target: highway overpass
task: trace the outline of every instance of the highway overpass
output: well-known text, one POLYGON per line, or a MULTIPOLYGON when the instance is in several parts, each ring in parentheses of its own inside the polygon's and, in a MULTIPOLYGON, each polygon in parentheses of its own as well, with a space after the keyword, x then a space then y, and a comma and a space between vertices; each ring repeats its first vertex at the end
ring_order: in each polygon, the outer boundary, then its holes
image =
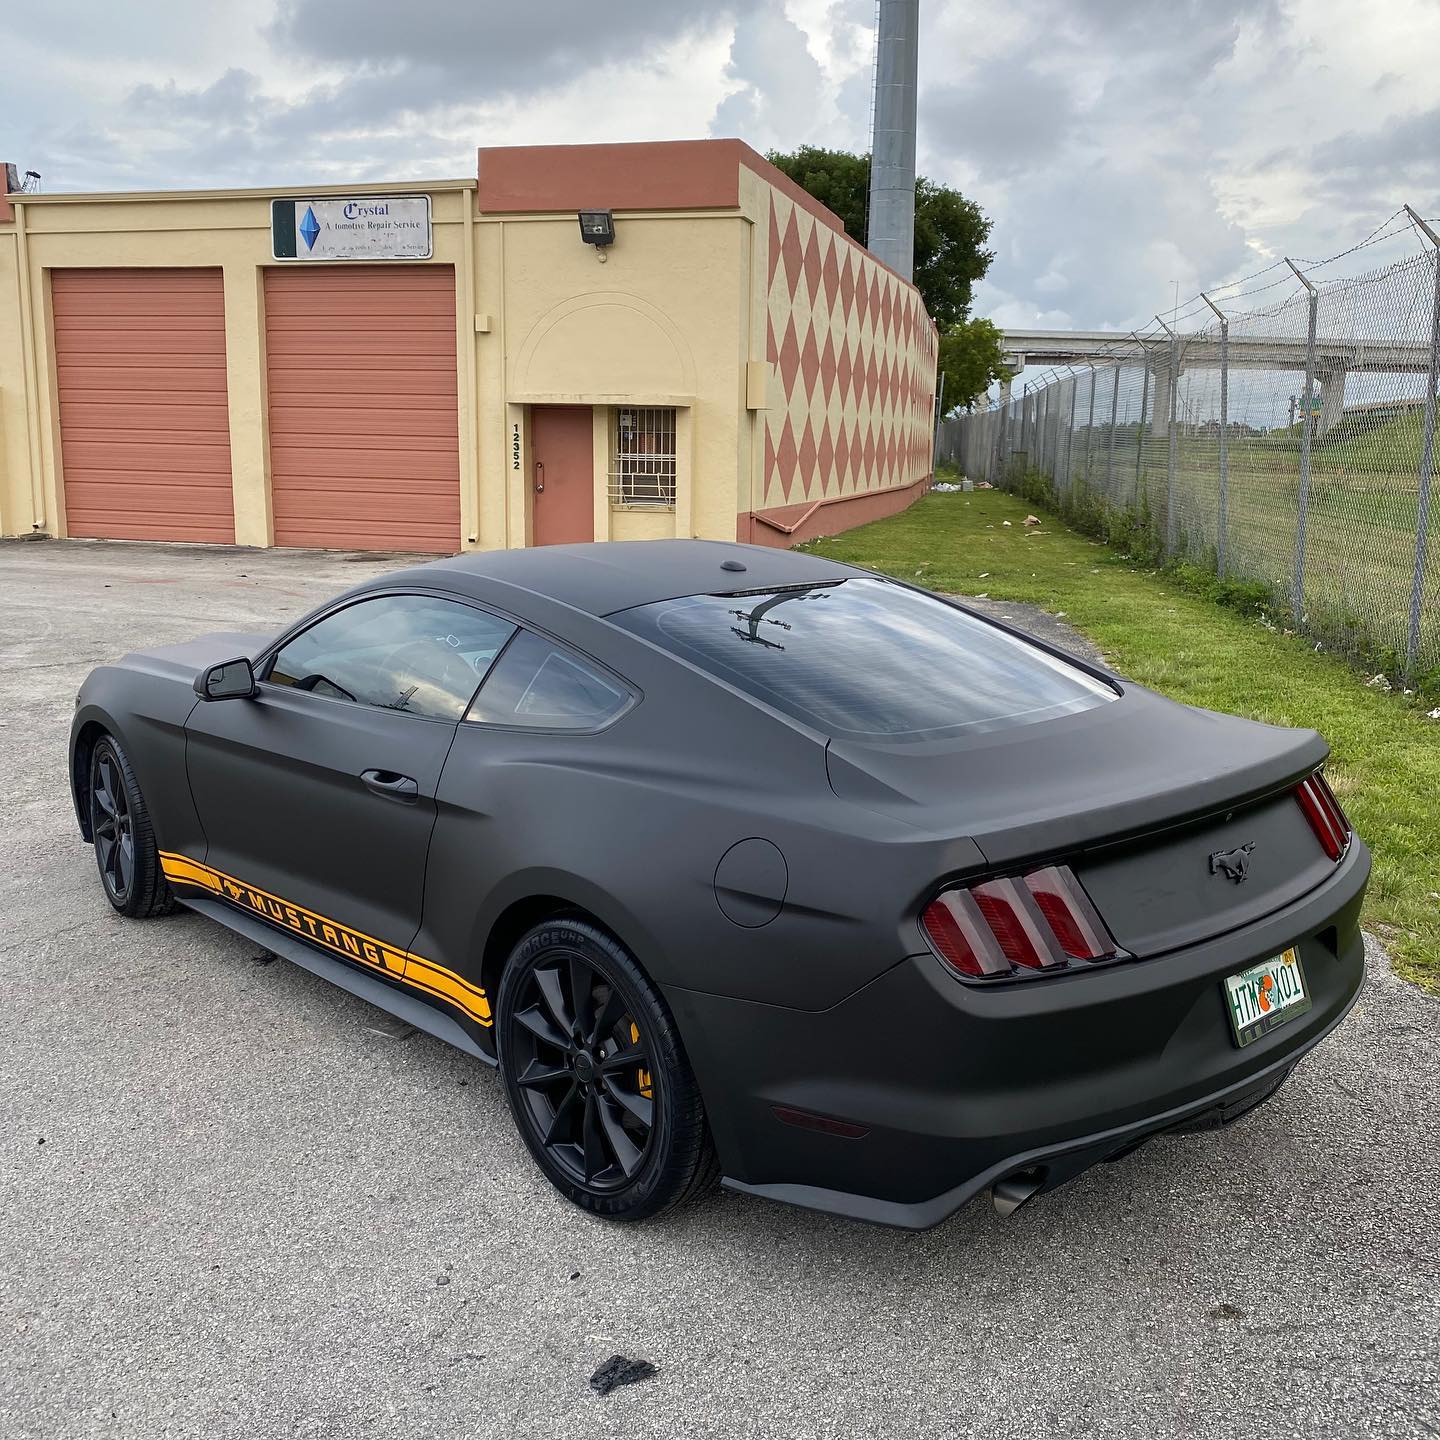
MULTIPOLYGON (((1107 330, 1059 331, 1004 329, 1003 350, 1012 375, 1001 382, 1001 403, 1010 400, 1013 375, 1030 365, 1075 366, 1145 365, 1155 377, 1155 428, 1164 428, 1169 422, 1172 341, 1162 334, 1137 339, 1133 333, 1107 330)), ((1432 362, 1431 345, 1350 338, 1316 337, 1314 374, 1322 402, 1318 433, 1324 435, 1338 420, 1344 408, 1345 380, 1349 372, 1428 373, 1432 362)), ((1295 337, 1231 333, 1228 343, 1228 364, 1233 369, 1303 372, 1306 368, 1307 340, 1295 337)), ((1220 337, 1214 330, 1178 337, 1179 374, 1189 368, 1220 367, 1220 337)))

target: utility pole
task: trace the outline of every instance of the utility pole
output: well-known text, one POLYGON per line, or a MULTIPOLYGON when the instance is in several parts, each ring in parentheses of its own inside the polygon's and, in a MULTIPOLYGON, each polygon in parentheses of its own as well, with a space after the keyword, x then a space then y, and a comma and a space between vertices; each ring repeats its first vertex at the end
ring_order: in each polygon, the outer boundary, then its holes
POLYGON ((906 280, 913 279, 919 0, 879 0, 878 8, 874 114, 870 171, 867 248, 906 280))

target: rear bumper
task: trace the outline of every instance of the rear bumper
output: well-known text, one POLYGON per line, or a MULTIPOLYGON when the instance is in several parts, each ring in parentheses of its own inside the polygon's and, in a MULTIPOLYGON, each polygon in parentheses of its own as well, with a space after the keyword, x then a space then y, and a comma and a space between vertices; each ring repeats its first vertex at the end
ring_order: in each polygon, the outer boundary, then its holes
POLYGON ((700 1080, 728 1187, 838 1214, 915 1230, 936 1225, 985 1188, 1022 1171, 1037 1189, 1047 1189, 1164 1131, 1224 1123, 1274 1093, 1298 1060, 1339 1024, 1358 996, 1365 970, 1358 916, 1371 865, 1368 852, 1358 838, 1327 883, 1261 921, 1197 946, 1095 972, 990 988, 961 984, 931 955, 909 957, 829 1011, 804 1012, 685 991, 668 992, 700 1080), (1299 949, 1313 1008, 1240 1050, 1233 1043, 1221 988, 1223 978, 1295 944, 1299 949), (866 1131, 854 1138, 799 1128, 776 1118, 776 1106, 839 1119, 866 1131))

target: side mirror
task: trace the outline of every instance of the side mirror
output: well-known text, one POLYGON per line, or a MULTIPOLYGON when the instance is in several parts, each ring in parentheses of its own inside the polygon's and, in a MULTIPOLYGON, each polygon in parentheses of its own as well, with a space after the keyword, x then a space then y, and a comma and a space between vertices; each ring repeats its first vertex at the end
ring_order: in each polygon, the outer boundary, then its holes
POLYGON ((193 687, 195 692, 202 700, 209 701, 252 697, 258 692, 252 666, 249 658, 242 657, 209 666, 197 676, 193 687))

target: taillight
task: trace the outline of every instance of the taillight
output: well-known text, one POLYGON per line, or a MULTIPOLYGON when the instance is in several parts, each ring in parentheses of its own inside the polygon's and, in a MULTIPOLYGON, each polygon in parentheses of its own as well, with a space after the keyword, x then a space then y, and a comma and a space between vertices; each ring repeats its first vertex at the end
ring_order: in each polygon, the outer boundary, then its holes
POLYGON ((1317 771, 1298 786, 1295 792, 1296 800, 1327 857, 1333 861, 1341 859, 1348 848, 1352 832, 1348 820, 1322 774, 1317 771))
POLYGON ((1032 969, 1041 969, 1063 964, 1063 957, 1055 952, 1052 933, 1038 907, 1027 903, 1022 886, 1012 879, 1001 879, 974 886, 970 891, 1003 955, 1010 964, 1032 969))
POLYGON ((937 955, 959 973, 972 978, 1006 977, 1025 971, 1052 971, 1064 968, 1071 960, 1102 961, 1123 955, 1068 866, 1048 866, 1020 877, 985 881, 967 888, 956 887, 942 892, 922 912, 922 927, 937 955))
POLYGON ((1115 955, 1116 947, 1098 913, 1068 867, 1051 866, 1025 875, 1025 883, 1068 957, 1094 961, 1115 955))
POLYGON ((1012 968, 998 948, 975 901, 966 890, 952 890, 943 893, 930 903, 922 917, 923 928, 940 957, 962 974, 979 978, 995 974, 1009 974, 1012 968))

